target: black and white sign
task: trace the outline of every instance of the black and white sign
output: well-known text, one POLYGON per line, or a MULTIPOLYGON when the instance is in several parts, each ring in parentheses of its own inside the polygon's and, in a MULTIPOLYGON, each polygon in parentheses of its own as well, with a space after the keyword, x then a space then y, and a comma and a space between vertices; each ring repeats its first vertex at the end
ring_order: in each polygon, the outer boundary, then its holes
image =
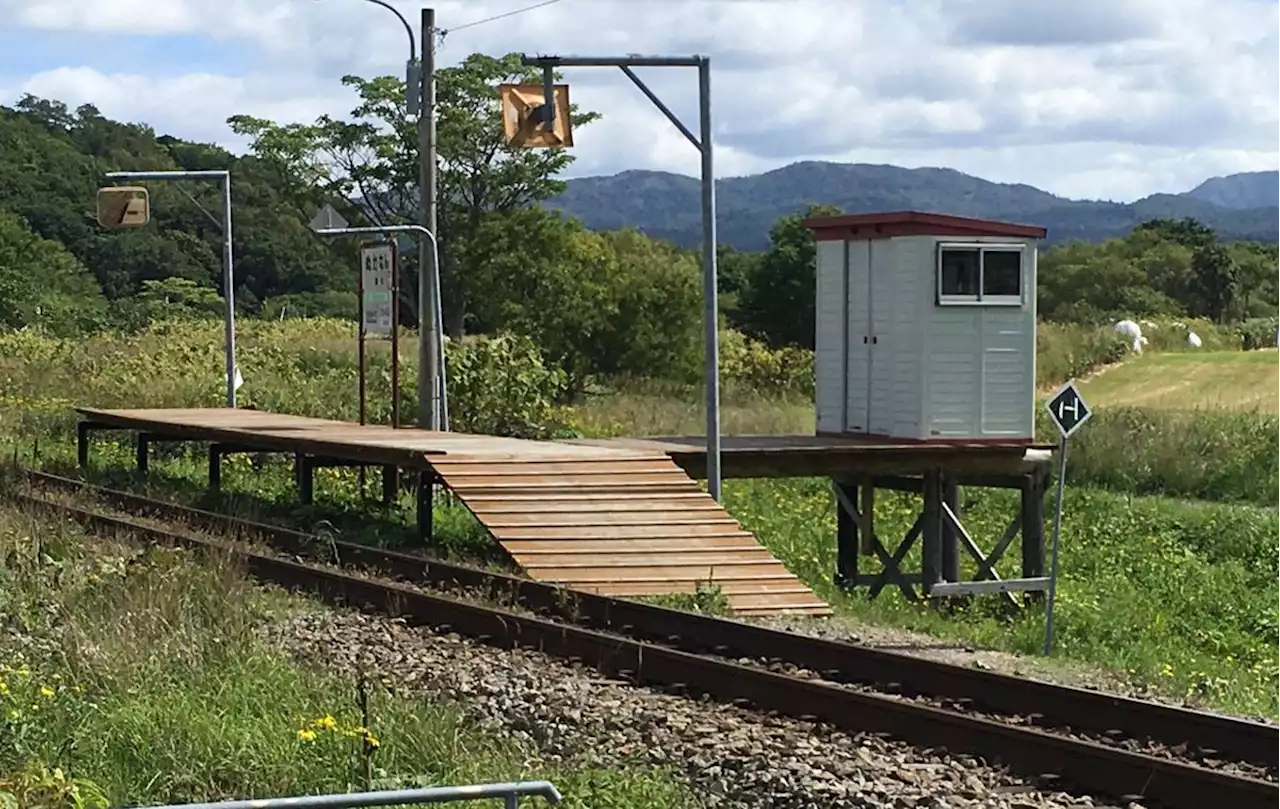
POLYGON ((1046 408, 1060 431, 1064 439, 1069 437, 1090 418, 1091 411, 1076 386, 1074 380, 1069 380, 1047 401, 1046 408))
POLYGON ((390 242, 362 246, 361 255, 364 320, 363 327, 365 334, 390 335, 392 328, 393 288, 393 275, 395 267, 395 249, 390 242))

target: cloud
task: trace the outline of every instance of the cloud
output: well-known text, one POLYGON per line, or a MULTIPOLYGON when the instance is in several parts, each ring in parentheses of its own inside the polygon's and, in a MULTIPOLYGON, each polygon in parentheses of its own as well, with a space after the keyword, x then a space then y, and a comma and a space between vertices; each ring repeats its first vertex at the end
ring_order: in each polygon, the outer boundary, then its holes
MULTIPOLYGON (((1040 0, 1034 3, 930 0, 566 0, 502 19, 472 24, 534 4, 534 0, 440 0, 435 16, 444 33, 437 64, 452 65, 469 53, 634 54, 710 54, 718 176, 760 172, 802 159, 947 166, 995 180, 1032 183, 1055 193, 1124 199, 1192 187, 1211 173, 1276 168, 1280 137, 1277 4, 1255 0, 1040 0)), ((286 121, 349 113, 355 98, 336 81, 344 73, 401 75, 409 48, 403 27, 387 10, 356 0, 0 0, 0 16, 34 39, 83 38, 78 63, 0 77, 3 104, 27 91, 75 104, 90 101, 111 117, 145 121, 160 131, 243 149, 224 121, 239 111, 286 121), (198 69, 182 70, 180 51, 168 63, 126 67, 103 56, 126 33, 206 38, 237 54, 222 70, 203 57, 198 69)), ((605 116, 579 134, 571 176, 646 168, 697 174, 698 153, 618 70, 566 69, 576 102, 605 116)), ((638 70, 644 80, 695 133, 698 127, 697 82, 693 69, 638 70)), ((406 0, 389 0, 417 30, 419 6, 406 0)))
POLYGON ((1134 0, 1036 0, 1030 3, 1014 3, 995 0, 971 1, 953 6, 950 11, 949 41, 963 45, 1012 45, 1035 46, 1092 45, 1123 42, 1156 35, 1159 30, 1158 18, 1167 7, 1134 0))

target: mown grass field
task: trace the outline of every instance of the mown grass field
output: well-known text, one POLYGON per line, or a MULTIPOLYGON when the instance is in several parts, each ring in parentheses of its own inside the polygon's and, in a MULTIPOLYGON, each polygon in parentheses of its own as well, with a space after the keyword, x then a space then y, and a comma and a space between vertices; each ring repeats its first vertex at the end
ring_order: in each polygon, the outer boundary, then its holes
POLYGON ((1134 358, 1104 370, 1081 384, 1081 390, 1089 402, 1100 407, 1122 406, 1185 410, 1218 409, 1251 413, 1275 414, 1280 412, 1280 366, 1276 349, 1255 351, 1231 351, 1156 353, 1134 358))
MULTIPOLYGON (((1120 407, 1092 386, 1147 362, 1176 364, 1218 355, 1152 353, 1104 372, 1085 388, 1098 413, 1073 443, 1063 527, 1056 655, 1072 661, 1110 669, 1157 693, 1227 710, 1277 716, 1277 599, 1277 432, 1280 422, 1274 412, 1206 406, 1190 411, 1162 406, 1120 407)), ((100 406, 221 406, 221 326, 213 323, 164 326, 138 337, 56 341, 29 333, 0 336, 0 433, 6 441, 0 453, 64 470, 74 466, 73 403, 100 406)), ((1045 617, 1038 606, 1009 614, 998 598, 980 598, 948 617, 907 603, 893 590, 869 603, 862 592, 841 593, 831 584, 835 551, 834 501, 824 479, 726 481, 725 504, 767 546, 851 621, 871 621, 927 631, 955 641, 1037 654, 1045 617)), ((394 545, 414 542, 412 500, 408 493, 389 511, 361 499, 351 470, 318 470, 315 506, 299 508, 287 460, 232 456, 227 463, 221 495, 206 492, 203 453, 159 447, 146 481, 132 475, 132 447, 103 437, 94 446, 94 476, 113 485, 280 520, 311 530, 339 532, 349 539, 394 545)), ((263 409, 355 420, 354 330, 336 322, 247 322, 240 331, 240 358, 246 382, 240 401, 263 409)), ((587 398, 557 416, 584 435, 698 434, 704 425, 699 391, 645 383, 631 383, 587 398)), ((732 433, 806 432, 812 429, 812 408, 801 393, 762 393, 733 379, 725 387, 723 428, 732 433)), ((442 502, 437 509, 438 553, 500 564, 493 545, 466 512, 442 502)), ((970 491, 961 518, 980 544, 989 547, 1015 512, 1014 499, 999 492, 970 491)), ((914 516, 912 497, 887 495, 878 498, 876 518, 887 541, 902 536, 914 516)), ((1045 341, 1043 368, 1081 368, 1081 333, 1062 330, 1045 341)), ((374 350, 370 370, 371 419, 387 422, 387 353, 374 350)), ((1274 352, 1223 356, 1210 364, 1266 371, 1274 352)), ((1002 576, 1016 572, 1016 547, 1001 568, 1002 576)), ((413 391, 414 368, 406 362, 404 390, 413 391)), ((1273 378, 1260 386, 1274 396, 1273 378)))

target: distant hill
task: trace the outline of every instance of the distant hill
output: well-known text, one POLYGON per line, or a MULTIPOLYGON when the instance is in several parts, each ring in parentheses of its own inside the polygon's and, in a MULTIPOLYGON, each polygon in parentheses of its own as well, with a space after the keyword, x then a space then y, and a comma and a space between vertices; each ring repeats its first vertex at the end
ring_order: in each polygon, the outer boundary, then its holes
POLYGON ((1280 172, 1274 171, 1231 174, 1227 176, 1210 178, 1182 196, 1206 202, 1226 208, 1245 209, 1280 205, 1280 172))
MULTIPOLYGON (((1250 175, 1216 178, 1185 194, 1157 194, 1132 203, 1069 200, 1024 184, 994 183, 947 168, 907 169, 890 165, 801 162, 759 175, 717 181, 719 240, 742 250, 766 249, 769 229, 779 217, 802 209, 809 203, 829 203, 851 213, 911 209, 1014 221, 1047 227, 1049 242, 1076 239, 1092 241, 1123 235, 1144 220, 1157 217, 1193 217, 1218 231, 1224 239, 1278 240, 1275 172, 1271 172, 1270 200, 1254 206, 1266 184, 1250 175), (1220 200, 1235 200, 1237 205, 1228 205, 1220 200)), ((569 179, 565 193, 547 203, 578 218, 594 230, 634 226, 649 235, 691 246, 699 243, 701 222, 698 179, 666 172, 628 171, 616 175, 569 179)))

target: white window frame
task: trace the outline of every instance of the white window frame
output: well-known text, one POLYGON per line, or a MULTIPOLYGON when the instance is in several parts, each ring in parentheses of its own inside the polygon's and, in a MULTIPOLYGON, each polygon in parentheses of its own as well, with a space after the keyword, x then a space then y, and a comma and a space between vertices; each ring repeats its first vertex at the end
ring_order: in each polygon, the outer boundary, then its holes
POLYGON ((1024 305, 1026 292, 1026 245, 1022 243, 974 242, 939 242, 936 249, 935 281, 936 304, 940 306, 997 306, 1020 307, 1024 305), (978 295, 965 295, 943 294, 942 258, 945 250, 977 250, 979 254, 978 273, 978 295), (1019 256, 1019 295, 984 295, 985 275, 985 254, 989 252, 1016 252, 1019 256))

